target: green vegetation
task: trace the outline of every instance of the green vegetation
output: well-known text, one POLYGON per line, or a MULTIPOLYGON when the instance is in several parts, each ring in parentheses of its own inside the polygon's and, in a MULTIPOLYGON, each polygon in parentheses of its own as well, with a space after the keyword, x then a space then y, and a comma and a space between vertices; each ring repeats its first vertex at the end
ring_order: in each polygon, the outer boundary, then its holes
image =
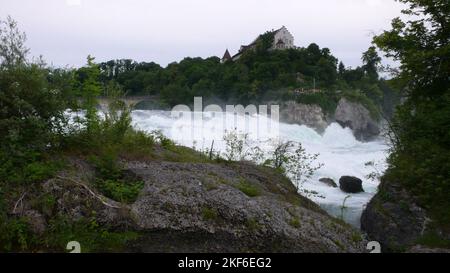
POLYGON ((76 221, 70 220, 62 217, 51 220, 47 233, 44 237, 43 242, 51 250, 59 252, 66 247, 67 242, 74 241, 78 241, 82 247, 81 251, 84 253, 89 252, 111 252, 120 251, 123 245, 127 242, 138 238, 138 234, 134 232, 112 232, 105 227, 100 226, 95 220, 94 218, 86 218, 76 221))
POLYGON ((428 232, 419 238, 416 243, 422 245, 429 247, 436 248, 450 248, 450 240, 442 238, 443 237, 435 232, 428 232))
POLYGON ((301 226, 301 225, 300 221, 298 217, 294 217, 290 219, 289 224, 290 225, 295 228, 300 228, 301 226))
POLYGON ((236 186, 237 188, 245 194, 250 197, 255 197, 260 195, 260 189, 251 183, 245 180, 246 179, 241 179, 241 180, 236 186))
POLYGON ((152 95, 159 104, 171 107, 177 104, 192 105, 194 96, 202 96, 207 103, 256 104, 267 101, 293 100, 303 103, 320 105, 326 113, 333 114, 338 101, 345 93, 350 99, 363 103, 375 117, 379 117, 381 111, 391 112, 395 105, 399 102, 399 97, 385 81, 379 79, 378 72, 380 59, 374 47, 369 48, 362 56, 363 66, 353 69, 347 68, 334 57, 328 48, 320 48, 317 44, 312 44, 305 48, 300 48, 285 50, 266 50, 270 47, 273 34, 269 32, 260 36, 253 50, 246 50, 238 60, 221 63, 219 58, 211 57, 206 59, 198 58, 186 58, 178 63, 174 62, 164 68, 154 63, 138 63, 128 59, 108 61, 100 64, 101 73, 100 78, 102 83, 106 85, 111 81, 120 83, 128 95, 152 95), (303 94, 293 90, 304 90, 303 94), (315 90, 320 92, 310 92, 315 90))
POLYGON ((308 195, 309 193, 303 189, 302 184, 309 178, 319 169, 324 165, 321 163, 314 165, 319 155, 319 154, 308 154, 300 142, 286 141, 288 142, 280 142, 275 148, 270 158, 266 159, 263 165, 272 167, 284 174, 290 176, 297 190, 301 190, 304 194, 308 195))
POLYGON ((143 182, 138 179, 126 177, 118 164, 121 157, 137 157, 148 156, 158 138, 135 130, 131 126, 130 111, 120 99, 123 93, 120 86, 111 82, 103 87, 100 81, 100 69, 92 57, 88 57, 86 66, 75 71, 49 68, 42 60, 33 63, 26 58, 28 50, 25 46, 25 36, 17 28, 17 24, 9 17, 6 22, 0 20, 0 103, 2 107, 0 114, 0 195, 0 251, 33 251, 37 250, 64 251, 68 240, 75 239, 83 244, 83 251, 113 251, 121 248, 126 241, 136 238, 137 234, 120 231, 96 223, 95 214, 85 216, 75 220, 69 218, 66 211, 54 212, 56 197, 42 191, 42 182, 54 176, 61 170, 67 171, 65 158, 78 157, 88 160, 96 167, 96 176, 93 181, 83 181, 93 183, 98 191, 115 200, 127 203, 133 201, 143 186, 143 182), (40 212, 47 223, 47 228, 38 235, 33 225, 38 224, 24 213, 23 203, 40 212), (111 103, 107 112, 99 115, 97 108, 97 96, 107 89, 111 103), (67 108, 73 111, 83 110, 85 114, 70 121, 65 112, 67 108))
POLYGON ((205 207, 205 208, 202 209, 202 216, 204 220, 217 220, 218 218, 218 212, 214 209, 205 207))
POLYGON ((450 177, 448 173, 450 166, 450 81, 449 75, 450 59, 449 31, 450 27, 449 17, 450 7, 447 0, 400 0, 410 8, 402 12, 407 16, 412 16, 406 22, 399 18, 392 19, 392 29, 384 32, 374 38, 374 42, 388 57, 392 57, 400 63, 399 73, 392 82, 399 86, 403 86, 403 95, 407 100, 398 108, 391 125, 391 155, 389 159, 389 168, 384 178, 389 183, 395 183, 401 185, 418 200, 420 206, 424 207, 430 214, 434 223, 448 234, 450 230, 450 177))
POLYGON ((322 93, 302 94, 298 95, 296 99, 297 102, 307 104, 315 104, 320 106, 324 112, 325 113, 329 115, 334 115, 335 110, 336 110, 339 99, 338 95, 334 93, 329 91, 326 91, 322 93))
POLYGON ((351 238, 354 243, 358 243, 362 241, 363 239, 361 234, 357 232, 356 232, 352 233, 352 234, 351 238))

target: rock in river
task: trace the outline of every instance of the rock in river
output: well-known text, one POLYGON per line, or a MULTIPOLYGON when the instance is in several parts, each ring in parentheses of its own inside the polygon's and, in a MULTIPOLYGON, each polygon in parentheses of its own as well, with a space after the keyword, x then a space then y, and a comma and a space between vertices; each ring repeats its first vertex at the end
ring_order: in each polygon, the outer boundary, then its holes
POLYGON ((320 177, 319 182, 321 182, 331 187, 335 187, 334 188, 338 187, 334 180, 330 178, 321 178, 320 177))
POLYGON ((341 190, 347 193, 357 193, 364 192, 363 188, 362 187, 362 180, 356 177, 350 176, 342 176, 339 180, 339 185, 341 190))

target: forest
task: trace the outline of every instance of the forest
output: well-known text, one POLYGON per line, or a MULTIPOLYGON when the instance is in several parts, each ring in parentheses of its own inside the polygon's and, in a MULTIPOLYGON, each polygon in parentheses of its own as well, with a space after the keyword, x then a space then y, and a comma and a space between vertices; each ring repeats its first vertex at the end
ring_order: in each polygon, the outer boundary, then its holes
MULTIPOLYGON (((394 106, 402 95, 388 84, 389 80, 380 79, 379 73, 381 60, 374 46, 370 47, 361 57, 363 65, 355 68, 349 68, 332 55, 328 48, 321 48, 314 43, 305 48, 269 51, 268 46, 264 44, 264 39, 260 39, 256 49, 246 51, 239 60, 222 63, 218 57, 202 58, 186 58, 179 62, 173 62, 164 68, 153 62, 136 62, 129 59, 115 60, 99 63, 100 71, 100 80, 105 86, 112 82, 120 84, 128 96, 146 95, 158 97, 163 106, 170 107, 179 104, 192 104, 192 96, 202 96, 204 100, 217 103, 236 103, 244 104, 272 101, 280 101, 293 100, 308 104, 319 104, 328 114, 333 112, 340 97, 345 96, 352 100, 362 102, 376 117, 381 114, 392 115, 394 106), (295 92, 295 90, 303 90, 304 92, 295 92), (321 92, 311 92, 317 90, 321 92)), ((265 33, 261 37, 271 33, 265 33)))

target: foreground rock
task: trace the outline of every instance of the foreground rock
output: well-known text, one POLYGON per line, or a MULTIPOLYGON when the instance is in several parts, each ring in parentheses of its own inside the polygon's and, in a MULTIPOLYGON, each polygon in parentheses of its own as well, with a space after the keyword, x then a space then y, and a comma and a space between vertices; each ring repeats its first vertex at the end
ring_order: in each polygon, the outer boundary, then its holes
POLYGON ((50 219, 55 212, 66 215, 67 219, 75 220, 87 218, 113 231, 134 232, 140 236, 128 242, 120 251, 131 252, 364 252, 366 243, 358 231, 328 215, 313 202, 299 195, 291 182, 286 178, 271 169, 244 163, 183 163, 151 160, 145 162, 131 161, 123 162, 127 175, 138 177, 146 183, 136 200, 130 204, 123 204, 107 198, 97 191, 91 182, 94 175, 92 168, 85 162, 78 160, 72 172, 65 172, 43 184, 41 190, 46 194, 54 197, 56 206, 46 217, 50 219))
POLYGON ((351 128, 355 137, 361 141, 367 141, 372 139, 380 134, 380 129, 378 124, 371 116, 369 111, 362 105, 358 103, 351 102, 345 98, 341 98, 339 102, 335 112, 335 120, 342 126, 351 128))
POLYGON ((334 180, 330 178, 321 178, 320 177, 319 182, 321 182, 331 187, 335 187, 334 188, 338 187, 334 180))
POLYGON ((146 184, 139 198, 131 207, 138 228, 148 234, 133 246, 136 251, 151 252, 155 251, 246 252, 358 252, 365 250, 362 241, 357 232, 348 226, 341 224, 329 216, 311 201, 297 194, 296 190, 290 181, 268 169, 242 163, 229 165, 180 163, 160 162, 162 163, 129 164, 130 169, 145 180, 146 184))
POLYGON ((356 177, 350 176, 342 176, 339 180, 339 185, 341 190, 347 193, 357 193, 364 192, 362 185, 362 180, 356 177))
POLYGON ((445 249, 434 246, 427 246, 421 244, 434 243, 441 243, 445 241, 450 242, 450 234, 438 230, 434 227, 427 214, 426 210, 417 205, 413 197, 397 183, 390 181, 384 179, 379 187, 379 191, 369 203, 362 214, 361 221, 361 229, 367 233, 371 240, 379 241, 384 252, 415 252, 419 253, 430 252, 450 252, 450 249, 445 249), (431 235, 435 238, 437 234, 440 238, 431 241, 425 239, 431 235))

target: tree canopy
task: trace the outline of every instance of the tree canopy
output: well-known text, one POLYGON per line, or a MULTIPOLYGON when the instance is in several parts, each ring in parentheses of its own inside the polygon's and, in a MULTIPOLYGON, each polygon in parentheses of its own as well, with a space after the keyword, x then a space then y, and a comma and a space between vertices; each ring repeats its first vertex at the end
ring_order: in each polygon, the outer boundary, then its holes
POLYGON ((395 81, 399 86, 404 86, 403 91, 405 102, 399 107, 392 125, 393 152, 389 160, 390 166, 388 173, 389 180, 400 182, 417 197, 421 205, 430 210, 435 220, 450 230, 450 179, 448 173, 450 166, 450 31, 450 6, 447 0, 400 0, 409 6, 403 13, 409 16, 407 22, 396 17, 392 22, 392 29, 385 31, 374 38, 374 42, 387 56, 399 61, 400 65, 395 81))

